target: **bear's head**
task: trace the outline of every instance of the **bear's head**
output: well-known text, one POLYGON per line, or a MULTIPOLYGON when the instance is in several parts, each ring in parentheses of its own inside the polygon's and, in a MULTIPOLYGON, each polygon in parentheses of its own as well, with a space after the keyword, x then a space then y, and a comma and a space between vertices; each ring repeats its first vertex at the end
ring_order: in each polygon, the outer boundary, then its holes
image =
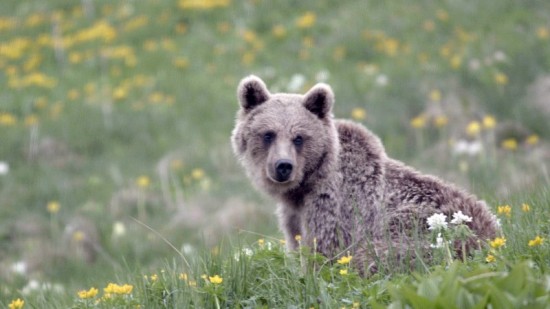
POLYGON ((336 131, 333 121, 332 108, 334 101, 334 96, 330 86, 323 84, 318 84, 311 88, 305 95, 280 93, 271 94, 262 80, 255 76, 249 76, 240 82, 237 93, 240 106, 235 127, 232 133, 232 144, 234 152, 241 161, 253 183, 257 186, 275 195, 284 193, 299 186, 307 181, 313 174, 322 172, 338 152, 338 144, 336 131))

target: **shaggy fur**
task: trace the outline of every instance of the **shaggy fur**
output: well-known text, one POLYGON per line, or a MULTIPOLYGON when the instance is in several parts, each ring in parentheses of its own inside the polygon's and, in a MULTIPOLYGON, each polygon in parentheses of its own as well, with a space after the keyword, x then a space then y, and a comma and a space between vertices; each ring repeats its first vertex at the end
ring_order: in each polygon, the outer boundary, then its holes
MULTIPOLYGON (((407 255, 418 255, 414 242, 418 236, 414 231, 426 234, 427 229, 426 218, 436 213, 444 213, 449 217, 458 210, 474 219, 468 224, 477 236, 468 243, 468 248, 479 245, 478 240, 484 241, 495 236, 498 229, 495 218, 483 201, 478 201, 472 196, 434 177, 423 175, 398 161, 388 158, 378 137, 361 125, 345 120, 333 120, 332 111, 334 96, 330 87, 323 84, 316 85, 304 95, 292 94, 270 94, 263 81, 253 75, 242 80, 238 88, 238 97, 241 107, 237 114, 236 125, 232 133, 232 144, 235 153, 240 160, 253 184, 279 201, 278 214, 281 228, 285 235, 288 249, 295 250, 299 246, 294 236, 301 235, 304 244, 332 259, 342 252, 352 251, 359 268, 377 269, 375 263, 387 258, 393 252, 393 258, 403 259, 407 255)), ((423 248, 429 247, 429 242, 423 239, 418 247, 423 248)))

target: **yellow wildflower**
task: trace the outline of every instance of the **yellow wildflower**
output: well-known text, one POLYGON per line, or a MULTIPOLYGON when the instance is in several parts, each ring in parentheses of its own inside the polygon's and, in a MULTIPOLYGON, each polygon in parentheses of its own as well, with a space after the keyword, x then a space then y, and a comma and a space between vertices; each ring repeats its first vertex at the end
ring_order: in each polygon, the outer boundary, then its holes
POLYGON ((530 205, 529 205, 525 203, 523 203, 522 206, 522 211, 525 212, 529 212, 530 210, 530 205))
POLYGON ((481 130, 481 126, 479 122, 477 121, 472 121, 467 125, 466 129, 466 133, 470 136, 477 136, 481 130))
POLYGON ((494 78, 495 82, 499 85, 504 85, 508 84, 508 76, 506 74, 502 73, 498 72, 500 73, 495 73, 494 78))
POLYGON ((425 20, 423 23, 423 29, 428 32, 432 32, 435 28, 435 23, 431 20, 425 20))
POLYGON ((542 27, 542 26, 537 29, 537 37, 542 40, 545 40, 549 38, 550 36, 550 32, 548 28, 546 27, 542 27))
POLYGON ((504 205, 502 206, 498 206, 497 209, 497 213, 499 214, 503 214, 510 218, 511 214, 511 210, 512 210, 510 206, 508 205, 504 205))
POLYGON ((34 126, 35 125, 39 122, 39 120, 37 116, 33 114, 32 114, 25 117, 24 122, 25 126, 30 127, 34 126))
POLYGON ((199 168, 194 168, 191 173, 191 177, 196 180, 200 180, 204 178, 205 177, 205 173, 203 169, 199 168))
POLYGON ((496 260, 495 256, 491 255, 493 254, 488 254, 485 260, 486 260, 487 263, 491 263, 495 261, 496 260))
POLYGON ((184 57, 178 57, 174 59, 172 63, 176 68, 183 69, 187 68, 189 64, 189 61, 184 57))
POLYGON ((316 15, 312 12, 308 11, 303 15, 299 17, 296 21, 296 26, 299 28, 308 28, 312 27, 315 23, 316 19, 316 15))
POLYGON ((188 279, 188 275, 185 273, 180 273, 179 275, 179 279, 182 280, 187 281, 188 279))
POLYGON ((351 262, 352 258, 352 256, 348 255, 349 256, 344 256, 338 260, 337 261, 338 264, 349 264, 351 262))
POLYGON ((259 246, 262 247, 264 246, 265 242, 265 240, 263 239, 259 239, 258 242, 259 246))
POLYGON ((158 280, 158 276, 157 274, 153 274, 150 276, 150 280, 154 282, 158 280))
POLYGON ((280 25, 277 25, 272 28, 272 34, 277 38, 283 38, 285 35, 286 37, 286 29, 284 26, 280 25))
POLYGON ((104 289, 104 293, 109 294, 115 294, 120 295, 129 294, 132 292, 133 286, 128 284, 120 285, 112 283, 109 283, 104 289))
POLYGON ((50 201, 47 205, 46 207, 48 212, 54 214, 60 211, 60 206, 59 202, 55 201, 50 201))
POLYGON ((356 107, 351 111, 351 115, 352 119, 354 119, 358 121, 365 120, 366 118, 366 111, 364 108, 356 107))
POLYGON ((19 309, 23 308, 25 302, 19 298, 13 300, 8 306, 9 309, 19 309))
POLYGON ((504 246, 506 243, 506 239, 503 237, 498 237, 491 241, 490 242, 490 246, 495 249, 497 249, 504 246))
POLYGON ((302 238, 301 235, 295 235, 295 240, 299 242, 300 242, 302 238))
POLYGON ((346 269, 342 269, 339 271, 340 275, 344 276, 348 275, 348 270, 346 269))
POLYGON ((73 241, 78 242, 79 242, 83 241, 86 236, 85 233, 79 230, 76 230, 72 235, 72 237, 73 241))
POLYGON ((501 147, 508 150, 515 150, 518 148, 518 144, 515 138, 509 138, 504 140, 501 143, 501 147))
POLYGON ((440 90, 436 89, 434 89, 430 91, 429 95, 429 99, 432 101, 437 102, 441 101, 442 97, 440 90))
POLYGON ((414 117, 410 122, 411 127, 416 128, 414 129, 424 128, 426 125, 426 119, 425 115, 422 115, 421 113, 421 115, 414 117))
POLYGON ((531 134, 533 135, 528 136, 526 140, 525 141, 526 144, 530 145, 534 145, 538 144, 539 140, 539 136, 535 134, 531 134))
POLYGON ((491 129, 495 127, 496 125, 496 121, 495 117, 490 115, 485 115, 487 116, 484 116, 482 121, 484 129, 491 129))
POLYGON ((229 5, 231 1, 229 0, 207 0, 209 1, 203 0, 180 0, 178 4, 178 6, 182 9, 198 9, 205 10, 212 9, 220 7, 225 7, 229 5))
POLYGON ((150 184, 150 178, 147 176, 139 176, 136 181, 136 185, 141 188, 147 188, 150 184))
POLYGON ((453 55, 450 60, 450 64, 453 69, 459 69, 462 64, 462 57, 459 55, 453 55))
POLYGON ((122 100, 126 98, 127 97, 128 89, 127 91, 126 87, 118 87, 113 91, 112 97, 116 100, 122 100))
POLYGON ((16 124, 17 122, 17 118, 13 115, 9 113, 0 113, 0 125, 5 126, 12 126, 16 124))
POLYGON ((209 277, 209 281, 213 284, 221 284, 223 282, 223 278, 218 275, 216 275, 212 277, 209 277))
POLYGON ((78 292, 78 297, 82 299, 86 299, 95 297, 98 293, 98 289, 97 289, 93 287, 88 290, 82 290, 78 292))
POLYGON ((437 18, 441 21, 447 21, 449 17, 449 15, 446 11, 442 9, 438 9, 436 13, 437 18))
POLYGON ((446 126, 448 123, 448 117, 444 115, 439 115, 434 118, 434 125, 439 128, 446 126))
POLYGON ((544 241, 544 238, 540 237, 541 236, 536 236, 534 239, 529 241, 528 244, 529 247, 533 247, 542 245, 544 241))

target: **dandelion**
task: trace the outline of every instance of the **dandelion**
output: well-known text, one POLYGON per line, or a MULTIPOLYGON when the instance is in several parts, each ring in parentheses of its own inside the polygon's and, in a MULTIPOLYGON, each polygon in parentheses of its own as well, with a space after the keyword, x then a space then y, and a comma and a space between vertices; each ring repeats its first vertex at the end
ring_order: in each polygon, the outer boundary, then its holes
POLYGON ((545 40, 549 38, 550 36, 550 32, 548 28, 546 27, 542 27, 537 28, 536 34, 537 32, 537 37, 542 40, 545 40))
POLYGON ((16 298, 18 299, 13 300, 8 306, 9 309, 19 309, 23 308, 24 304, 25 304, 24 300, 19 299, 21 298, 16 298))
POLYGON ((486 115, 485 117, 484 115, 482 122, 484 130, 485 129, 493 129, 496 125, 496 121, 495 117, 490 115, 486 115))
POLYGON ((410 125, 411 127, 417 129, 424 128, 426 125, 426 119, 425 115, 421 114, 422 115, 417 116, 412 119, 411 118, 410 125))
POLYGON ((459 211, 453 214, 453 219, 451 220, 451 224, 455 224, 457 225, 472 221, 472 217, 467 216, 462 213, 462 211, 459 211))
POLYGON ((491 263, 495 261, 496 259, 494 255, 490 254, 488 254, 485 260, 487 263, 491 263))
POLYGON ((157 274, 153 274, 150 276, 150 280, 154 282, 156 282, 158 280, 158 276, 157 274))
POLYGON ((512 210, 510 206, 508 205, 504 205, 502 206, 498 206, 497 208, 497 212, 498 214, 502 214, 508 217, 511 217, 511 210, 512 210))
POLYGON ((490 246, 495 249, 498 249, 502 247, 506 244, 506 239, 503 237, 498 237, 493 240, 489 242, 490 246))
POLYGON ((295 235, 295 240, 299 242, 300 242, 302 238, 301 235, 295 235))
POLYGON ((429 95, 429 99, 432 101, 437 102, 441 101, 442 97, 441 91, 437 89, 434 89, 430 91, 429 95))
POLYGON ((525 212, 529 212, 530 210, 530 205, 529 205, 525 203, 523 203, 522 206, 522 211, 525 212))
POLYGON ((528 136, 525 142, 528 145, 534 145, 538 144, 539 140, 539 136, 535 134, 531 134, 533 135, 528 136))
POLYGON ((280 39, 286 36, 286 29, 284 26, 280 25, 275 25, 272 29, 272 33, 276 38, 280 39))
POLYGON ((314 13, 309 11, 310 12, 307 12, 303 15, 299 17, 296 21, 296 26, 303 29, 312 27, 315 23, 316 19, 316 15, 314 13))
POLYGON ((344 276, 348 275, 348 269, 342 269, 339 271, 340 275, 344 276))
POLYGON ((55 201, 49 201, 46 207, 48 212, 52 214, 58 213, 60 209, 60 205, 59 202, 55 201))
POLYGON ((338 262, 336 263, 344 265, 345 264, 349 264, 351 261, 353 257, 350 255, 346 256, 344 256, 336 261, 338 262))
POLYGON ((508 77, 506 74, 498 72, 500 73, 494 73, 494 81, 499 85, 504 85, 508 84, 508 77))
POLYGON ((434 118, 433 122, 434 124, 437 128, 441 128, 447 125, 448 123, 448 117, 444 115, 438 115, 434 118))
POLYGON ((180 273, 178 277, 179 277, 180 280, 187 281, 188 279, 188 275, 185 273, 180 273))
POLYGON ((366 118, 366 111, 364 108, 356 107, 351 111, 351 115, 352 119, 354 119, 358 121, 365 120, 366 118))
POLYGON ((467 125, 466 129, 466 133, 470 136, 476 136, 480 133, 481 129, 481 124, 477 121, 472 121, 467 125))
POLYGON ((437 213, 428 218, 427 219, 427 223, 429 226, 429 230, 439 230, 443 229, 443 230, 447 229, 447 224, 445 215, 441 213, 437 213))
POLYGON ((147 176, 142 175, 136 179, 136 185, 141 188, 147 188, 150 184, 150 178, 147 176))
POLYGON ((200 168, 194 168, 191 173, 191 177, 196 180, 200 180, 204 178, 205 174, 204 170, 200 168))
POLYGON ((94 298, 98 293, 98 289, 97 289, 93 287, 88 290, 82 290, 78 292, 78 297, 82 299, 94 298))
POLYGON ((261 247, 263 247, 265 244, 265 240, 263 239, 259 239, 258 241, 258 245, 261 247))
POLYGON ((209 281, 213 284, 216 284, 217 285, 222 283, 223 282, 223 278, 218 275, 216 275, 212 277, 209 277, 209 281))
POLYGON ((545 239, 539 236, 536 236, 536 237, 528 242, 528 246, 531 247, 539 246, 543 244, 544 240, 545 239))
POLYGON ((507 150, 511 150, 512 151, 517 149, 518 148, 518 144, 516 139, 514 138, 510 138, 503 140, 501 143, 501 147, 507 150))

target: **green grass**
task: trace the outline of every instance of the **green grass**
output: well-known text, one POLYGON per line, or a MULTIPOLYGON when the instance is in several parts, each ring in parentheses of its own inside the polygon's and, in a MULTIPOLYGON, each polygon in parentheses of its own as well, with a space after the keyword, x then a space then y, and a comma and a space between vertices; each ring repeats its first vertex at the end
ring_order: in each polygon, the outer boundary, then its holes
MULTIPOLYGON (((534 85, 550 72, 550 4, 546 1, 487 0, 477 4, 452 1, 297 1, 238 1, 203 9, 181 7, 190 1, 147 0, 130 2, 8 0, 0 2, 0 161, 9 165, 9 172, 0 177, 0 308, 18 298, 25 299, 25 308, 86 307, 76 292, 96 286, 99 298, 109 282, 133 285, 132 295, 114 299, 120 307, 140 304, 142 308, 223 307, 354 307, 429 307, 452 306, 545 307, 549 287, 550 179, 548 170, 550 114, 534 102, 545 99, 534 85), (273 202, 255 192, 231 153, 229 139, 237 106, 235 90, 240 79, 249 74, 260 75, 271 90, 304 92, 319 80, 331 84, 336 95, 335 116, 360 121, 381 137, 389 155, 464 186, 495 208, 507 204, 512 207, 511 217, 499 213, 507 246, 494 253, 485 248, 465 262, 451 265, 438 261, 414 273, 385 273, 362 279, 350 268, 348 276, 339 275, 343 265, 318 262, 304 267, 299 257, 285 255, 280 247, 273 202), (456 153, 456 144, 477 141, 484 147, 475 155, 456 153), (202 279, 203 275, 223 277, 219 286, 202 279), (477 120, 481 131, 469 135, 465 129, 477 120), (258 245, 259 238, 272 240, 272 251, 258 245), (538 236, 547 239, 541 245, 530 247, 528 242, 538 236), (487 116, 496 118, 496 127, 482 125, 487 116), (245 248, 251 248, 253 255, 234 259, 245 248), (513 138, 518 147, 503 148, 503 142, 513 138), (290 87, 291 79, 302 75, 303 83, 290 87), (496 256, 495 262, 486 263, 487 253, 496 256), (529 212, 521 211, 523 202, 531 206, 529 212), (179 273, 187 273, 188 280, 179 279, 179 273), (28 292, 35 282, 40 288, 28 292)), ((221 1, 201 1, 205 4, 225 3, 221 1)), ((117 306, 100 302, 104 308, 117 306)))

